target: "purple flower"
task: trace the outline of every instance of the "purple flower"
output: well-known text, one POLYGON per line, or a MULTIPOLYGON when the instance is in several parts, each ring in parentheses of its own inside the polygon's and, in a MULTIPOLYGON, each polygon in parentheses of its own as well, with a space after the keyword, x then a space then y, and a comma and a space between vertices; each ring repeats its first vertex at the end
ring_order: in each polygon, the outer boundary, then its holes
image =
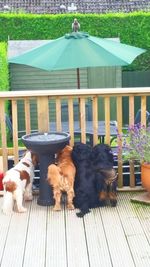
POLYGON ((141 125, 139 122, 138 124, 132 125, 130 125, 125 133, 119 134, 118 132, 118 137, 119 139, 122 143, 122 145, 120 149, 118 147, 118 151, 123 150, 123 159, 128 160, 137 160, 141 162, 149 162, 150 164, 150 127, 146 127, 145 125, 141 125))

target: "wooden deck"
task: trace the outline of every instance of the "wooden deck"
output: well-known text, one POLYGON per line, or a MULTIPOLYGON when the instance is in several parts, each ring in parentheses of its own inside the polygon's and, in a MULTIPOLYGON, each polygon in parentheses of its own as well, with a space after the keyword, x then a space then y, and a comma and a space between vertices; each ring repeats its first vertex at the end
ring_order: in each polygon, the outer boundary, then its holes
MULTIPOLYGON (((128 193, 120 192, 118 195, 118 204, 116 208, 107 207, 94 209, 82 219, 76 217, 75 211, 66 211, 65 206, 61 212, 53 212, 51 207, 43 207, 37 205, 37 196, 34 196, 34 201, 26 203, 26 207, 28 208, 28 212, 24 214, 13 213, 12 215, 7 216, 0 213, 0 267, 27 267, 31 266, 40 267, 96 267, 100 266, 107 267, 130 267, 134 266, 141 267, 150 267, 150 207, 140 204, 133 203, 129 200, 135 193, 128 193)), ((0 205, 2 205, 2 197, 0 197, 0 205)))

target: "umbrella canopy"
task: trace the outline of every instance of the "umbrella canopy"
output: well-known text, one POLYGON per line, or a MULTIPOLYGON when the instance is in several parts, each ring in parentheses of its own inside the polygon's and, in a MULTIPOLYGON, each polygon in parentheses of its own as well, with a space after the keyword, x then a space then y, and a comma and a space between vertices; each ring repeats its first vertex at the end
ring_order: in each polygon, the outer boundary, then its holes
POLYGON ((49 71, 60 70, 89 67, 112 66, 124 66, 132 63, 135 58, 147 50, 120 43, 116 41, 91 36, 87 33, 79 32, 74 32, 52 41, 48 41, 46 44, 39 46, 20 55, 9 59, 9 63, 23 64, 49 71))

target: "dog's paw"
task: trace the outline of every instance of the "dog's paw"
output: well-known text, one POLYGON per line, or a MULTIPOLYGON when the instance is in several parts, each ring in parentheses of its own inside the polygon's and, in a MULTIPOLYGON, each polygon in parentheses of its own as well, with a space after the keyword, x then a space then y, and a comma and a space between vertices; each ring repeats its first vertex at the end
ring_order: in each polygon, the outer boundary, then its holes
POLYGON ((117 203, 117 200, 111 200, 110 203, 111 207, 116 207, 117 203))
POLYGON ((78 216, 76 217, 82 218, 85 214, 86 213, 79 212, 75 214, 78 216))
POLYGON ((99 200, 99 207, 103 207, 106 206, 106 201, 104 200, 99 200))
POLYGON ((27 209, 23 207, 19 207, 21 208, 18 208, 18 212, 20 213, 24 213, 27 212, 27 209))
POLYGON ((55 205, 53 209, 53 211, 61 211, 61 206, 59 205, 55 205))
POLYGON ((14 212, 12 210, 2 209, 2 213, 5 215, 10 215, 14 212))
POLYGON ((81 211, 77 213, 76 212, 77 217, 81 218, 85 216, 84 215, 90 212, 90 210, 86 211, 88 212, 83 212, 81 211))
POLYGON ((33 200, 33 196, 31 195, 25 195, 24 198, 25 201, 32 201, 33 200))
POLYGON ((75 208, 73 204, 68 204, 67 207, 68 210, 74 210, 75 208))

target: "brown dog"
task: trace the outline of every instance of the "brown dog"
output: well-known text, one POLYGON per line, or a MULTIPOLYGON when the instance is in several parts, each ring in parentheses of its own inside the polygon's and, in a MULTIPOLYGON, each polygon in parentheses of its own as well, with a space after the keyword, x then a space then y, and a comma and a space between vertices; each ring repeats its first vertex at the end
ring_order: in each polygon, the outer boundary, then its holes
POLYGON ((67 194, 67 208, 70 209, 74 209, 73 201, 74 195, 74 182, 76 170, 71 157, 72 150, 72 146, 67 145, 64 149, 59 152, 57 156, 57 165, 53 164, 49 165, 47 179, 49 183, 53 188, 53 195, 55 202, 54 210, 56 211, 61 210, 61 200, 62 192, 66 192, 67 194))
POLYGON ((105 203, 108 199, 110 202, 111 206, 115 207, 117 203, 117 194, 116 190, 117 184, 117 175, 115 169, 112 168, 112 169, 105 170, 101 169, 101 175, 102 173, 103 177, 107 177, 103 180, 103 188, 99 194, 99 199, 101 203, 101 204, 105 204, 105 203))

